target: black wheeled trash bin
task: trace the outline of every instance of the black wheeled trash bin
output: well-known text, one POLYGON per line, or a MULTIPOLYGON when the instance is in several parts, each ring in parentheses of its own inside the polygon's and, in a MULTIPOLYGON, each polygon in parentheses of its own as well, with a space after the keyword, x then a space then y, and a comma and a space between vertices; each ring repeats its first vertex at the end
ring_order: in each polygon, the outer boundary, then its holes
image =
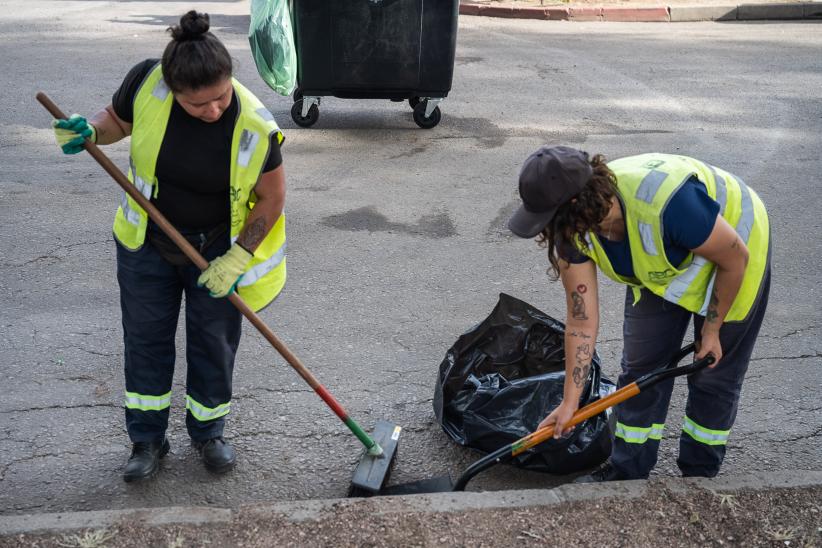
POLYGON ((439 123, 441 116, 439 105, 451 89, 455 54, 459 0, 291 0, 298 65, 298 77, 291 114, 294 122, 303 127, 311 127, 318 119, 321 98, 327 96, 358 99, 387 99, 398 102, 407 100, 412 108, 414 121, 422 128, 432 128, 439 123))

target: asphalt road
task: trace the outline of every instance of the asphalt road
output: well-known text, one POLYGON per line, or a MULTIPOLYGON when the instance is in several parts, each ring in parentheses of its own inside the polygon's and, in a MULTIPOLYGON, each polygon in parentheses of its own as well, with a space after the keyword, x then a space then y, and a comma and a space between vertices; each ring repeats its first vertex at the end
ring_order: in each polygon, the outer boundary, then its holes
MULTIPOLYGON (((284 154, 288 185, 289 282, 283 295, 262 316, 365 427, 383 418, 405 426, 394 476, 397 481, 459 470, 477 456, 454 445, 434 422, 431 401, 436 370, 448 346, 492 309, 500 292, 510 293, 560 318, 565 313, 561 288, 546 277, 546 255, 532 242, 511 238, 503 224, 517 203, 516 176, 522 160, 541 143, 562 143, 615 157, 649 151, 688 153, 739 174, 761 194, 772 216, 774 281, 769 312, 750 369, 723 474, 770 470, 819 470, 822 462, 822 301, 819 290, 822 222, 817 214, 822 141, 822 26, 815 22, 759 23, 617 24, 461 19, 454 84, 437 129, 418 130, 406 105, 384 101, 324 100, 318 125, 309 130, 295 128, 288 114, 290 99, 274 95, 257 76, 247 42, 247 2, 200 3, 237 61, 237 76, 268 105, 288 136, 284 154)), ((222 478, 210 477, 189 447, 183 423, 184 332, 180 329, 170 436, 173 449, 156 480, 128 486, 119 477, 130 447, 123 426, 122 338, 110 224, 121 192, 89 156, 64 157, 54 144, 47 113, 33 99, 43 89, 66 111, 89 114, 106 103, 128 69, 138 61, 159 55, 168 39, 164 31, 190 4, 170 2, 37 1, 6 0, 0 18, 0 72, 5 86, 0 99, 0 352, 0 514, 176 505, 234 505, 246 502, 343 496, 360 451, 356 441, 249 324, 237 360, 233 409, 227 432, 241 455, 236 471, 222 478)), ((601 352, 609 377, 618 374, 623 288, 603 282, 601 352)), ((566 480, 500 467, 475 480, 474 489, 549 487, 566 480)), ((673 476, 684 395, 678 383, 656 473, 673 476)), ((126 143, 106 148, 120 166, 127 165, 126 143)))

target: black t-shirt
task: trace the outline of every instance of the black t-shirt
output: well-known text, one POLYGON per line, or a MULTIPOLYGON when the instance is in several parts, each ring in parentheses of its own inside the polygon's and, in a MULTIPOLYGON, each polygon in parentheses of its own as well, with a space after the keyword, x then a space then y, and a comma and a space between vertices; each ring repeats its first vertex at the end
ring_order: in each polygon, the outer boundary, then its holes
MULTIPOLYGON (((158 183, 157 196, 150 199, 177 229, 207 229, 230 221, 230 174, 232 137, 238 112, 238 99, 235 92, 229 107, 217 122, 208 123, 191 116, 174 100, 167 127, 160 149, 155 172, 158 183)), ((133 102, 140 85, 159 60, 147 59, 131 69, 112 98, 113 110, 122 120, 133 124, 133 102)), ((276 135, 272 135, 270 150, 263 172, 272 171, 282 164, 280 147, 276 135)))

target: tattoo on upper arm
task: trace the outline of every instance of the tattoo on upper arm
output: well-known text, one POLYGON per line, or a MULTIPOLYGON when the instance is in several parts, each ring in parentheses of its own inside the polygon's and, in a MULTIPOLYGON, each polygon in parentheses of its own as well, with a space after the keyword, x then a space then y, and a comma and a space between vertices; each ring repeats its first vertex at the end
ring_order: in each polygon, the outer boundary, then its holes
POLYGON ((236 242, 249 251, 253 251, 262 241, 266 235, 266 223, 264 217, 259 217, 244 227, 244 229, 236 242))
POLYGON ((574 384, 579 388, 583 388, 587 380, 590 368, 591 356, 591 345, 587 343, 578 345, 575 357, 576 364, 572 371, 572 376, 574 384))
POLYGON ((710 323, 714 323, 718 317, 718 309, 719 301, 717 293, 715 288, 714 288, 711 295, 708 308, 706 314, 706 321, 710 323))
POLYGON ((591 335, 586 334, 582 332, 574 331, 570 332, 569 333, 570 336, 577 337, 585 339, 590 339, 591 335))
POLYGON ((737 236, 732 243, 731 246, 732 249, 736 249, 739 248, 739 242, 740 240, 738 236, 737 236))
MULTIPOLYGON (((572 306, 572 318, 579 320, 587 320, 588 318, 586 314, 585 302, 581 294, 576 291, 571 292, 572 306)), ((585 287, 584 285, 579 287, 585 287)))

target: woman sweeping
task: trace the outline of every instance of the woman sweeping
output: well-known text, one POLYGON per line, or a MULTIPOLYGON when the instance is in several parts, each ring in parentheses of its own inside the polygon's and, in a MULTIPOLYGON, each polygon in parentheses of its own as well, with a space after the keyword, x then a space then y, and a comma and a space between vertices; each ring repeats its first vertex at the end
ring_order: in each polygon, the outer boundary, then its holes
POLYGON ((279 294, 285 282, 285 182, 280 149, 283 137, 271 114, 253 94, 232 77, 232 60, 223 44, 209 31, 209 16, 190 10, 171 31, 172 38, 160 59, 148 59, 134 66, 114 94, 111 104, 87 120, 79 115, 53 122, 58 142, 67 155, 81 151, 84 137, 104 146, 131 136, 129 179, 194 246, 211 264, 202 274, 126 194, 113 221, 125 348, 125 420, 133 448, 124 472, 125 482, 151 477, 170 448, 166 437, 175 360, 175 335, 183 294, 186 301, 186 427, 208 470, 224 473, 235 465, 235 450, 223 437, 225 419, 230 410, 233 368, 241 333, 241 313, 224 297, 234 290, 256 311, 267 305, 279 294))

